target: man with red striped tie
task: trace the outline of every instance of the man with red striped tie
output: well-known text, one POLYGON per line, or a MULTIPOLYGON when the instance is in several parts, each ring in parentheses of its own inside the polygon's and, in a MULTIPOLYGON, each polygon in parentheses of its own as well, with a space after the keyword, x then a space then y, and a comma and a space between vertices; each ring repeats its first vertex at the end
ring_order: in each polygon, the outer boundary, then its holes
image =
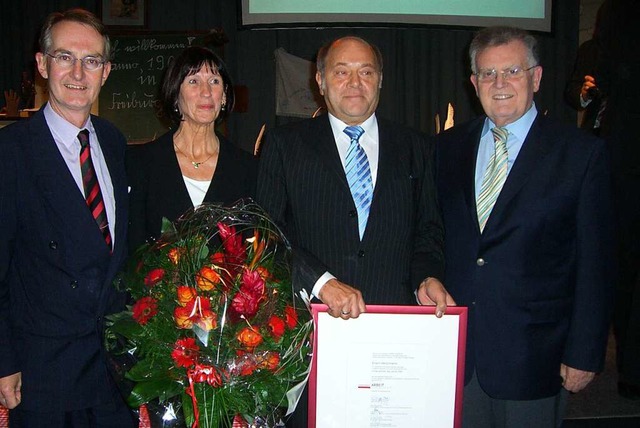
POLYGON ((0 404, 10 409, 11 427, 134 427, 134 420, 111 378, 103 345, 104 316, 124 309, 124 296, 113 286, 113 280, 124 260, 127 223, 127 190, 124 166, 125 137, 111 124, 89 113, 110 71, 110 44, 103 25, 92 13, 79 9, 49 15, 45 21, 40 39, 40 51, 35 55, 39 73, 48 81, 49 102, 29 120, 20 121, 0 130, 0 404))

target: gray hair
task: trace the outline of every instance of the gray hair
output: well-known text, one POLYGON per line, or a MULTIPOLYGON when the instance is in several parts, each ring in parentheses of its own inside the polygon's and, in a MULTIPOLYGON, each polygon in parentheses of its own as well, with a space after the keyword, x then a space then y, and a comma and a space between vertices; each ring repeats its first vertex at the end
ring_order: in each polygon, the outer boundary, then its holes
POLYGON ((40 49, 42 53, 48 53, 53 45, 52 32, 52 28, 58 23, 66 21, 76 22, 85 25, 94 29, 103 37, 104 43, 104 49, 103 56, 108 62, 111 58, 111 46, 109 37, 103 24, 94 14, 86 10, 78 8, 74 8, 63 12, 54 12, 48 15, 43 24, 39 41, 40 49))
POLYGON ((498 26, 485 28, 476 33, 470 45, 469 50, 470 63, 473 74, 477 74, 477 66, 476 62, 477 56, 487 48, 504 45, 514 41, 520 41, 525 45, 527 52, 528 68, 539 64, 539 59, 538 44, 536 38, 526 31, 516 27, 498 26))

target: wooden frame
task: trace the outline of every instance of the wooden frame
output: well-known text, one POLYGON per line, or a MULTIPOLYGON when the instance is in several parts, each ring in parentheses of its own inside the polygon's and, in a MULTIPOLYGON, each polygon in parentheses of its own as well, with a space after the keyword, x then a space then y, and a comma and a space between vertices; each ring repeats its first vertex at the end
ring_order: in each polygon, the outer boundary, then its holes
POLYGON ((148 0, 98 0, 98 11, 103 23, 107 26, 112 28, 147 29, 148 5, 148 0))

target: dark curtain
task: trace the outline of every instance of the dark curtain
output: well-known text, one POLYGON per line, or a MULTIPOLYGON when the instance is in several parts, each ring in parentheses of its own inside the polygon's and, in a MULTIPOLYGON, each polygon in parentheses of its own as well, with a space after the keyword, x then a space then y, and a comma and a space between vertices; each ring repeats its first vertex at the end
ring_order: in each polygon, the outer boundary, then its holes
MULTIPOLYGON (((444 121, 448 102, 454 105, 456 124, 465 121, 481 112, 469 79, 467 49, 475 29, 443 28, 355 28, 246 30, 238 27, 239 6, 234 0, 195 0, 187 2, 164 0, 147 0, 149 14, 148 27, 150 31, 178 31, 223 29, 229 40, 224 49, 224 56, 236 83, 248 87, 248 112, 232 114, 227 124, 227 131, 231 139, 250 152, 261 127, 265 123, 268 129, 294 119, 275 117, 275 73, 274 50, 280 46, 294 55, 313 61, 317 50, 325 42, 342 35, 354 34, 365 38, 378 45, 384 57, 384 76, 379 115, 408 125, 430 134, 434 134, 434 117, 437 112, 444 121)), ((32 74, 34 70, 33 52, 36 35, 43 19, 51 11, 79 5, 95 12, 100 1, 26 1, 2 0, 0 27, 4 36, 0 41, 0 89, 19 89, 21 72, 26 71, 32 74)), ((563 101, 563 89, 571 70, 577 47, 579 0, 554 2, 552 33, 537 33, 541 44, 543 75, 541 90, 535 99, 539 109, 568 122, 575 123, 575 114, 563 101)))

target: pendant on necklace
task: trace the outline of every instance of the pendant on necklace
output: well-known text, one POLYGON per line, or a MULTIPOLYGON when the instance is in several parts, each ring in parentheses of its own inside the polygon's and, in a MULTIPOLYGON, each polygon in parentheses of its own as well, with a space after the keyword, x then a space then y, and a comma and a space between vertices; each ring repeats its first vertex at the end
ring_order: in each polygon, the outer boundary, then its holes
POLYGON ((203 162, 199 162, 191 161, 192 164, 195 169, 198 169, 199 167, 203 162))

